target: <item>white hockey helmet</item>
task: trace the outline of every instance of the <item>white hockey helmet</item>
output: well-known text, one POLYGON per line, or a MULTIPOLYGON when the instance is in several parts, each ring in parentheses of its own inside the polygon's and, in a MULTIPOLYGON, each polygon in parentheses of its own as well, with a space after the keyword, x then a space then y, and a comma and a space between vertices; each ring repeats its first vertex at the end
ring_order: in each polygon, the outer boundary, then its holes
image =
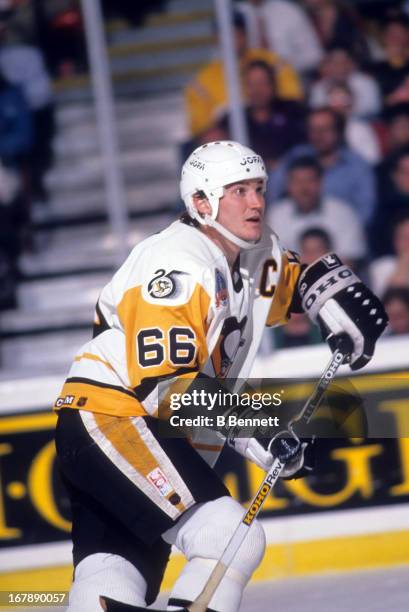
POLYGON ((233 141, 216 141, 198 147, 187 159, 182 169, 180 187, 180 193, 190 216, 203 225, 209 225, 214 227, 227 238, 242 248, 250 248, 255 245, 239 239, 216 221, 220 200, 224 194, 224 187, 230 184, 244 180, 255 179, 262 179, 266 184, 267 176, 264 162, 261 157, 249 148, 233 141), (211 215, 200 216, 193 202, 193 195, 199 192, 204 193, 211 207, 211 215))

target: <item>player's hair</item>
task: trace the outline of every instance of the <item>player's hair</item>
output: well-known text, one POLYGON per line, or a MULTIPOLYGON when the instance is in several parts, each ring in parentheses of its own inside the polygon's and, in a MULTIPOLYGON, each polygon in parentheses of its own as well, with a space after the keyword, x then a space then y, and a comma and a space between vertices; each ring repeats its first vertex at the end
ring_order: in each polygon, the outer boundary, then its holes
POLYGON ((306 155, 298 157, 290 163, 288 170, 289 174, 299 169, 309 169, 314 171, 317 175, 317 176, 321 177, 323 172, 322 168, 318 161, 315 157, 306 155))
POLYGON ((321 114, 325 113, 331 116, 333 120, 335 128, 340 139, 344 139, 346 122, 344 117, 338 112, 329 106, 323 106, 310 110, 308 114, 308 121, 315 115, 321 114))
POLYGON ((200 226, 199 222, 195 219, 192 218, 186 210, 185 212, 184 212, 180 215, 179 220, 186 225, 195 226, 193 227, 199 228, 200 226))
POLYGON ((311 238, 315 238, 323 241, 327 250, 331 251, 333 247, 331 238, 327 231, 319 227, 313 227, 303 231, 299 236, 299 240, 300 244, 305 240, 311 238))

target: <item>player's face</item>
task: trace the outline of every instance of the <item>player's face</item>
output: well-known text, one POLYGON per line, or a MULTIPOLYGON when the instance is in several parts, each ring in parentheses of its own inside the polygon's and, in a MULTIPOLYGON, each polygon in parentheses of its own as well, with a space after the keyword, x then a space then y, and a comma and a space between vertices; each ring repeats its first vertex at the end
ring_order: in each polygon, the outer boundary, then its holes
POLYGON ((229 185, 224 188, 225 195, 221 198, 218 212, 217 221, 234 234, 240 238, 247 241, 257 241, 261 237, 265 206, 264 193, 264 182, 260 179, 254 180, 247 180, 229 185))

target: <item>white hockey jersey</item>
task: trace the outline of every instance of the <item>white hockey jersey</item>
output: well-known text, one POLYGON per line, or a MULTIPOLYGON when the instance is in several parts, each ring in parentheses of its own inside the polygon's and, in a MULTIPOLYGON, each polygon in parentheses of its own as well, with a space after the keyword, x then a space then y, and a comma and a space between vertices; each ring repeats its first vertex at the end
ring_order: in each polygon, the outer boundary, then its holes
POLYGON ((194 378, 200 371, 212 376, 235 378, 248 378, 265 325, 273 326, 285 323, 299 272, 299 263, 294 254, 282 251, 275 234, 266 226, 261 240, 253 250, 242 252, 232 272, 223 253, 205 234, 192 225, 181 220, 173 223, 165 230, 140 242, 101 293, 96 308, 95 337, 82 347, 74 361, 63 389, 55 404, 55 409, 70 408, 117 416, 158 416, 158 382, 173 377, 194 378))

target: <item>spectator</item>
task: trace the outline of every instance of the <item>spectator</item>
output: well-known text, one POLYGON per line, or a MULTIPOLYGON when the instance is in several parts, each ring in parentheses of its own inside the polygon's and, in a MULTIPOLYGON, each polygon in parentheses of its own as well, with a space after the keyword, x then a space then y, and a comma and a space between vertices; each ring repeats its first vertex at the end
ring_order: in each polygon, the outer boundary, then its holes
POLYGON ((371 250, 373 255, 378 257, 393 252, 392 241, 392 228, 395 221, 399 216, 409 211, 409 146, 399 152, 394 158, 390 169, 389 178, 389 182, 383 184, 384 190, 380 191, 379 203, 371 227, 370 235, 371 239, 371 250))
POLYGON ((409 101, 409 21, 407 17, 402 16, 388 20, 385 25, 383 31, 383 43, 385 55, 385 59, 377 62, 374 62, 372 66, 372 73, 377 81, 381 90, 384 104, 389 105, 409 101))
POLYGON ((361 119, 354 117, 352 113, 353 105, 353 94, 349 86, 345 83, 335 83, 328 89, 328 105, 343 116, 345 120, 345 137, 347 145, 369 163, 374 164, 379 163, 381 156, 380 144, 376 132, 369 123, 361 119))
MULTIPOLYGON (((47 201, 47 194, 44 184, 44 176, 52 161, 52 141, 54 133, 54 111, 51 81, 48 75, 41 52, 34 46, 21 43, 11 43, 6 45, 2 45, 0 49, 0 71, 7 80, 21 87, 23 91, 32 114, 33 128, 33 141, 29 156, 31 188, 31 194, 34 199, 43 202, 47 201)), ((3 23, 3 36, 5 32, 3 23)))
POLYGON ((409 333, 409 289, 405 288, 391 288, 386 293, 383 299, 384 306, 389 318, 389 322, 387 332, 390 335, 400 335, 409 333))
POLYGON ((385 290, 391 287, 405 287, 409 288, 409 210, 399 217, 394 224, 393 233, 393 246, 394 254, 385 256, 377 259, 370 264, 369 269, 369 274, 370 286, 376 295, 381 296, 385 293, 385 290))
MULTIPOLYGON (((302 345, 308 345, 320 343, 322 339, 317 327, 312 325, 306 314, 295 314, 294 312, 285 327, 273 329, 273 340, 275 348, 289 348, 302 345)), ((300 237, 299 242, 300 248, 299 252, 302 263, 309 265, 325 254, 332 251, 333 249, 330 237, 325 231, 319 228, 312 228, 303 232, 300 237)))
POLYGON ((32 143, 32 117, 21 88, 10 84, 0 75, 0 158, 7 167, 17 169, 21 169, 21 164, 22 156, 29 151, 32 143))
POLYGON ((44 201, 48 198, 44 184, 44 176, 52 161, 52 140, 54 133, 54 112, 51 82, 45 67, 41 52, 34 46, 18 43, 11 43, 0 47, 0 72, 10 82, 21 87, 23 91, 32 114, 34 137, 30 154, 31 186, 33 199, 44 201))
MULTIPOLYGON (((222 116, 226 109, 228 95, 224 75, 224 69, 222 60, 218 59, 205 66, 185 89, 185 101, 191 133, 195 138, 204 132, 222 116)), ((234 24, 235 46, 241 72, 243 74, 248 64, 256 60, 261 60, 269 64, 276 69, 277 89, 277 96, 284 99, 300 100, 303 96, 302 86, 294 69, 277 54, 264 49, 249 48, 244 19, 238 12, 234 17, 234 24)))
POLYGON ((402 102, 386 108, 384 116, 386 127, 386 148, 389 155, 398 151, 402 148, 409 145, 409 102, 402 102))
POLYGON ((0 309, 16 307, 15 287, 17 260, 21 250, 23 238, 23 232, 29 224, 28 213, 25 200, 21 197, 21 189, 24 165, 24 157, 29 150, 32 142, 32 130, 31 115, 23 94, 20 88, 10 84, 0 74, 0 280, 1 284, 0 293, 0 309))
POLYGON ((307 15, 301 7, 294 3, 287 0, 249 0, 245 2, 240 2, 236 8, 244 15, 249 36, 249 46, 254 47, 264 47, 277 54, 294 66, 301 73, 315 69, 322 58, 322 49, 315 31, 307 15))
MULTIPOLYGON (((274 69, 267 63, 260 61, 250 62, 246 69, 244 77, 247 104, 246 111, 246 119, 251 149, 255 150, 264 160, 269 168, 273 168, 278 160, 293 146, 304 139, 305 112, 303 106, 294 101, 287 101, 276 99, 276 82, 274 69)), ((227 135, 229 130, 228 115, 221 120, 221 126, 227 135)))
POLYGON ((102 5, 104 12, 104 16, 107 18, 116 18, 121 17, 126 19, 133 27, 140 26, 146 16, 150 11, 157 12, 163 10, 164 0, 150 0, 147 2, 135 2, 135 0, 102 0, 102 5))
POLYGON ((303 0, 318 33, 322 46, 327 50, 334 46, 343 46, 349 49, 351 52, 362 60, 366 60, 368 55, 368 46, 362 33, 360 27, 359 18, 351 3, 344 3, 334 0, 303 0))
POLYGON ((299 243, 300 247, 299 251, 301 263, 309 265, 324 255, 334 250, 329 234, 326 231, 319 227, 313 227, 302 232, 299 238, 299 243))
POLYGON ((0 76, 0 156, 3 160, 0 164, 0 311, 6 309, 17 307, 16 293, 17 259, 21 251, 22 239, 21 232, 27 222, 23 202, 19 194, 21 187, 21 176, 20 172, 21 158, 31 143, 31 128, 30 115, 24 98, 19 88, 10 85, 0 76))
POLYGON ((345 145, 344 138, 345 122, 343 117, 330 108, 321 108, 310 112, 307 121, 307 131, 308 143, 294 147, 283 159, 271 174, 271 188, 268 195, 271 202, 284 194, 286 187, 286 177, 288 168, 293 161, 300 157, 306 156, 315 156, 323 169, 323 183, 322 188, 323 194, 332 196, 350 204, 357 214, 363 224, 367 224, 371 219, 375 204, 375 183, 373 171, 367 162, 345 145))
POLYGON ((392 178, 392 170, 395 164, 396 159, 402 151, 409 147, 409 103, 400 103, 386 108, 384 115, 384 123, 378 125, 378 132, 381 136, 386 154, 377 168, 378 184, 378 191, 381 199, 388 196, 394 188, 392 178))
POLYGON ((306 229, 319 228, 327 232, 336 252, 350 263, 360 260, 366 255, 365 239, 359 219, 349 205, 331 196, 322 195, 322 171, 315 158, 303 157, 297 159, 291 164, 288 175, 288 197, 274 204, 269 211, 269 224, 276 231, 285 247, 296 251, 300 250, 300 237, 306 229))
POLYGON ((320 72, 320 78, 316 83, 312 85, 310 96, 310 105, 314 108, 322 107, 327 105, 329 101, 329 92, 334 83, 343 83, 349 86, 353 96, 353 105, 351 112, 354 116, 361 117, 373 116, 378 114, 382 107, 382 103, 379 88, 375 80, 370 76, 360 71, 351 53, 346 47, 335 46, 330 48, 321 65, 320 72))
POLYGON ((17 259, 20 252, 21 241, 20 236, 21 222, 21 212, 19 209, 17 195, 19 187, 19 183, 16 174, 11 172, 0 163, 0 311, 6 309, 14 308, 17 306, 16 291, 17 267, 17 259))
POLYGON ((278 349, 293 348, 301 346, 316 344, 321 343, 322 340, 319 328, 311 323, 306 314, 300 314, 294 313, 285 326, 275 328, 273 331, 273 348, 278 349))

